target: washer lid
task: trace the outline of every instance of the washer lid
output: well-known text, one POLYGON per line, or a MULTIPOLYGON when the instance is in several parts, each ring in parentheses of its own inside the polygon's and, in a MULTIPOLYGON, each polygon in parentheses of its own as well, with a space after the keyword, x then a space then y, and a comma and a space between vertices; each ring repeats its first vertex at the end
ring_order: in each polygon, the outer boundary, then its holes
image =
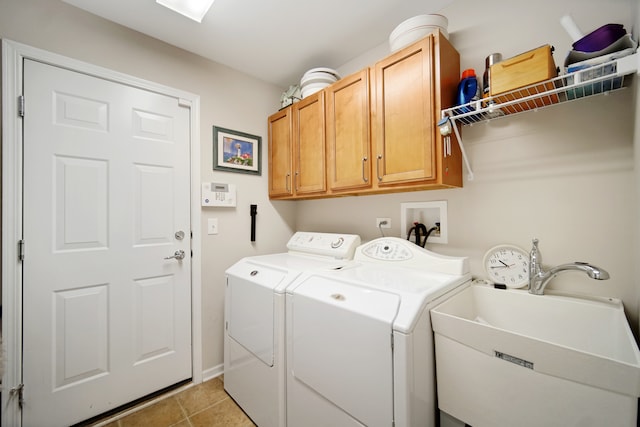
MULTIPOLYGON (((365 288, 337 278, 331 278, 310 274, 302 276, 295 292, 296 296, 306 297, 306 299, 333 306, 341 310, 348 312, 387 324, 390 328, 396 316, 400 302, 400 296, 392 292, 365 288)), ((323 321, 330 321, 330 319, 323 319, 323 321)))
MULTIPOLYGON (((356 287, 361 288, 363 293, 370 292, 374 294, 370 300, 363 298, 357 304, 369 304, 373 308, 378 300, 373 297, 382 299, 387 298, 391 301, 400 301, 399 305, 393 319, 392 328, 398 332, 407 333, 412 332, 421 314, 431 303, 455 288, 470 280, 470 274, 458 275, 453 275, 421 270, 414 268, 408 268, 386 263, 372 263, 354 262, 339 270, 307 272, 300 275, 287 289, 287 293, 295 295, 302 290, 302 283, 315 283, 319 289, 321 281, 328 288, 332 289, 338 295, 342 294, 338 289, 356 287)), ((358 305, 354 305, 353 309, 365 314, 369 308, 360 309, 358 305)))
POLYGON ((253 281, 262 286, 269 288, 278 293, 283 293, 288 285, 299 275, 303 272, 307 271, 324 270, 330 271, 342 268, 351 261, 323 257, 319 257, 301 254, 283 253, 278 253, 244 258, 239 261, 226 270, 226 276, 235 276, 247 279, 253 281))

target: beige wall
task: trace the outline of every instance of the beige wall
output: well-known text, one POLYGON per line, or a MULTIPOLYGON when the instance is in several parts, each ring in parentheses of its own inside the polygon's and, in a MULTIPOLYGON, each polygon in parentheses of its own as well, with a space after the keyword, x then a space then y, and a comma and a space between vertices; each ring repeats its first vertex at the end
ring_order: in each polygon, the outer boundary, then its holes
MULTIPOLYGON (((556 279, 554 288, 622 298, 634 325, 638 324, 637 250, 633 236, 637 236, 638 204, 633 202, 638 185, 633 170, 634 91, 624 91, 608 97, 598 97, 464 129, 462 136, 477 178, 460 189, 345 198, 302 202, 269 202, 267 194, 267 161, 263 162, 262 177, 212 172, 211 129, 212 124, 263 136, 263 153, 268 149, 266 117, 277 110, 281 90, 204 59, 93 16, 56 0, 1 0, 0 5, 0 36, 200 95, 201 99, 201 180, 230 182, 238 185, 238 207, 234 209, 202 209, 202 231, 206 231, 207 218, 218 217, 221 234, 214 236, 202 235, 202 263, 203 359, 205 371, 218 369, 222 363, 224 269, 243 256, 282 250, 293 229, 358 233, 366 240, 380 236, 373 222, 379 216, 392 217, 391 235, 399 235, 401 201, 448 200, 449 222, 449 245, 429 245, 437 252, 470 256, 473 273, 482 277, 481 259, 487 248, 500 243, 513 243, 529 249, 531 237, 537 237, 547 265, 576 260, 590 261, 609 270, 613 278, 607 282, 595 282, 571 273, 556 279), (249 243, 249 204, 258 203, 257 244, 249 243)), ((441 12, 449 17, 450 39, 460 52, 463 68, 474 68, 481 74, 486 54, 500 51, 506 58, 547 43, 556 45, 555 62, 560 65, 571 43, 558 23, 559 16, 569 11, 585 31, 609 22, 620 22, 630 29, 632 22, 631 0, 568 0, 564 2, 545 0, 534 5, 528 0, 486 0, 482 2, 460 0, 441 12)), ((343 73, 359 69, 384 53, 383 47, 343 66, 343 73)))
POLYGON ((201 173, 203 181, 217 181, 237 184, 238 208, 202 208, 202 229, 205 234, 208 217, 219 218, 220 235, 202 235, 202 249, 203 364, 205 371, 220 369, 223 362, 223 326, 224 270, 243 256, 270 252, 281 251, 294 228, 294 204, 270 204, 267 194, 268 165, 264 156, 261 177, 212 171, 212 126, 215 125, 263 136, 263 154, 267 148, 267 116, 278 109, 281 89, 241 74, 233 70, 91 15, 57 0, 1 0, 0 5, 0 37, 8 39, 193 93, 200 96, 201 106, 201 173), (257 231, 257 243, 250 244, 249 204, 258 204, 257 231))
MULTIPOLYGON (((386 235, 400 236, 400 204, 408 201, 448 200, 449 245, 431 244, 429 248, 440 253, 470 256, 473 275, 485 278, 482 266, 483 255, 492 246, 503 243, 516 244, 529 251, 533 237, 538 237, 545 265, 554 265, 575 261, 591 262, 610 271, 611 280, 595 281, 576 273, 567 273, 554 279, 549 288, 561 290, 622 298, 634 329, 638 326, 639 294, 637 260, 638 203, 634 203, 638 181, 634 173, 633 150, 635 114, 634 90, 626 90, 605 97, 599 96, 463 129, 463 141, 475 173, 475 181, 465 180, 463 189, 445 190, 299 202, 297 224, 300 230, 329 230, 358 232, 365 241, 380 236, 374 222, 376 217, 391 217, 392 227, 386 235)), ((633 29, 636 0, 544 0, 536 4, 523 0, 491 0, 483 1, 459 0, 440 12, 449 18, 450 40, 461 54, 461 68, 474 68, 480 76, 484 69, 484 59, 489 53, 500 52, 505 59, 547 43, 555 46, 554 59, 561 67, 572 42, 558 22, 561 16, 569 12, 583 32, 587 33, 606 23, 623 23, 628 30, 633 29)), ((382 51, 378 48, 347 64, 340 71, 345 74, 371 63, 371 56, 382 51)))

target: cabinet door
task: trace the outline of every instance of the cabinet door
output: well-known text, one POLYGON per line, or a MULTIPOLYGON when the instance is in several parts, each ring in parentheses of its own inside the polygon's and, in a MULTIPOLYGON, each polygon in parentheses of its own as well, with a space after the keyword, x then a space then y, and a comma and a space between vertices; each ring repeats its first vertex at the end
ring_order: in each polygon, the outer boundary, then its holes
POLYGON ((375 120, 376 172, 378 185, 430 180, 436 178, 434 125, 435 119, 434 102, 433 36, 429 36, 377 63, 375 67, 376 104, 375 120))
POLYGON ((300 196, 308 194, 322 193, 326 191, 325 131, 324 93, 320 91, 292 105, 293 119, 294 177, 294 193, 300 196))
POLYGON ((275 198, 281 198, 293 195, 293 189, 291 180, 292 168, 292 145, 291 106, 270 116, 268 120, 269 132, 269 145, 268 149, 269 169, 269 196, 275 198))
POLYGON ((337 191, 371 187, 370 123, 369 70, 365 70, 344 78, 326 89, 326 113, 329 185, 332 191, 337 191))

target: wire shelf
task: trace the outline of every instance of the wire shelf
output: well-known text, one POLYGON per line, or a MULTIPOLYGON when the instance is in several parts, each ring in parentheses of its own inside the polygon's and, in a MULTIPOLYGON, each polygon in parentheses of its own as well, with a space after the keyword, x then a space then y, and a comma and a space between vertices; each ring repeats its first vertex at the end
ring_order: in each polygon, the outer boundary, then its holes
POLYGON ((552 79, 452 108, 446 109, 441 112, 442 118, 447 117, 464 125, 470 125, 491 120, 508 117, 525 112, 600 94, 605 94, 627 87, 630 75, 637 71, 638 53, 625 57, 560 76, 552 79))

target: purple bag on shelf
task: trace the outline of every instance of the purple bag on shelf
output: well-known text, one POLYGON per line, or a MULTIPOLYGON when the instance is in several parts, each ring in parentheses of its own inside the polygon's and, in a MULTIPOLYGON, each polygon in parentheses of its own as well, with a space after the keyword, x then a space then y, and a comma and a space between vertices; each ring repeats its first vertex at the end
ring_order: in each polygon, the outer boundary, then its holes
POLYGON ((575 50, 583 52, 594 52, 599 51, 607 47, 619 39, 627 33, 622 24, 606 24, 588 34, 577 41, 572 45, 575 50))

